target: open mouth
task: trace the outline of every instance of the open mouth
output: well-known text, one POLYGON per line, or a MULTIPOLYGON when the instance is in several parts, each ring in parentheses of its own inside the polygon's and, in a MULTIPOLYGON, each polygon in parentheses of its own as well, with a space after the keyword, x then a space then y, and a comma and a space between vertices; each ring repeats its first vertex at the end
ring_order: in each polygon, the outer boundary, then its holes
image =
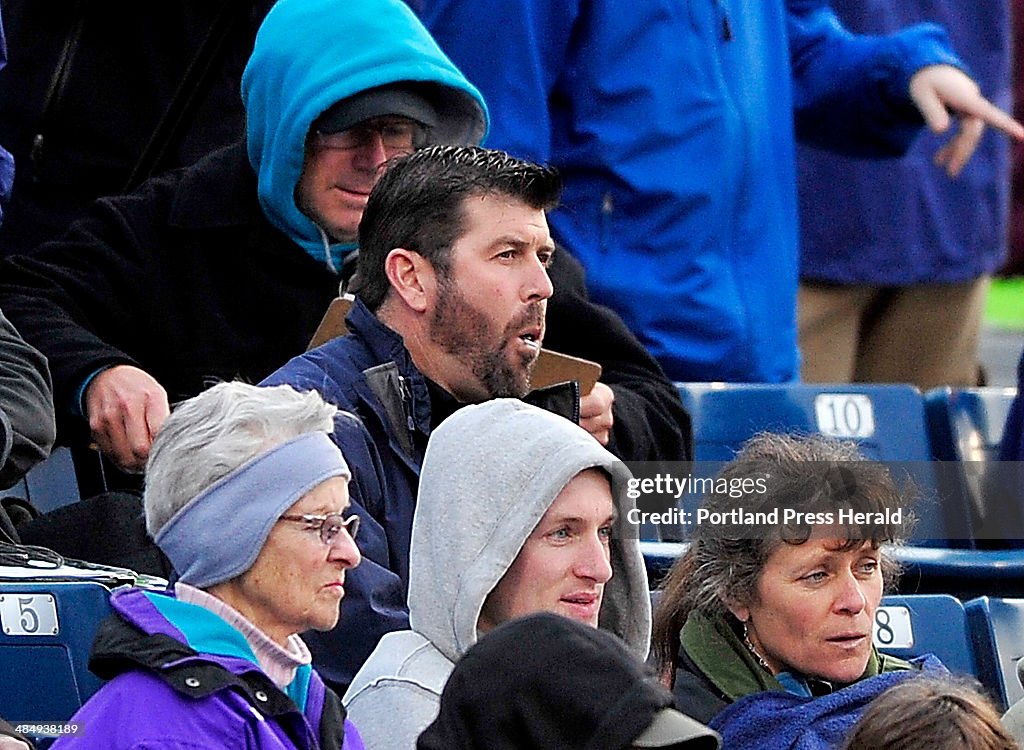
POLYGON ((524 333, 519 336, 519 339, 527 346, 538 351, 541 347, 541 341, 537 334, 531 333, 524 333))
POLYGON ((539 320, 534 319, 530 320, 522 321, 521 324, 526 323, 519 330, 518 339, 531 349, 538 351, 541 349, 544 332, 543 323, 539 320))

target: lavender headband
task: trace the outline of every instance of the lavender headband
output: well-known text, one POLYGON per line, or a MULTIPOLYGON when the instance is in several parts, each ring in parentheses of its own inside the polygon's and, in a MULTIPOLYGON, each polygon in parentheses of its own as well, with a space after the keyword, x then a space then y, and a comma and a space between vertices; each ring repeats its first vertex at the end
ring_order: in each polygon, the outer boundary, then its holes
POLYGON ((216 482, 179 509, 155 536, 155 541, 168 557, 181 581, 199 588, 205 588, 241 575, 253 565, 279 517, 305 494, 327 479, 340 476, 350 478, 351 474, 339 449, 323 431, 304 434, 252 459, 216 482))

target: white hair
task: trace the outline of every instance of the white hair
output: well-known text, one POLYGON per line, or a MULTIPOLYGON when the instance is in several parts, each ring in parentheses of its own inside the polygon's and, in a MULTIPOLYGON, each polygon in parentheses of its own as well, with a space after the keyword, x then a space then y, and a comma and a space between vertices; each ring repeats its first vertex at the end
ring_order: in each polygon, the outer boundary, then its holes
POLYGON ((163 425, 153 443, 146 469, 144 504, 147 530, 154 537, 178 510, 210 486, 248 461, 280 444, 309 432, 332 432, 337 407, 327 403, 314 391, 301 393, 287 385, 261 387, 238 382, 229 382, 216 385, 176 407, 163 425))

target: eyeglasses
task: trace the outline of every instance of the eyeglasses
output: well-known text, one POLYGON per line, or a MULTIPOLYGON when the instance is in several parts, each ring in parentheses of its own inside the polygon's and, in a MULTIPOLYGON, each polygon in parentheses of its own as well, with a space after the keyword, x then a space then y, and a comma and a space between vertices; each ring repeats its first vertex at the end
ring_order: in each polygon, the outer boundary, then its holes
POLYGON ((360 524, 360 517, 354 514, 345 518, 340 514, 315 515, 305 514, 301 515, 281 515, 279 520, 305 523, 312 530, 318 530, 321 541, 326 545, 332 546, 342 529, 346 530, 351 538, 355 540, 360 524))
POLYGON ((410 152, 423 144, 426 136, 425 127, 411 120, 369 120, 346 130, 335 133, 324 133, 317 131, 315 135, 315 144, 321 148, 335 150, 352 150, 373 144, 374 137, 379 136, 385 150, 410 152))

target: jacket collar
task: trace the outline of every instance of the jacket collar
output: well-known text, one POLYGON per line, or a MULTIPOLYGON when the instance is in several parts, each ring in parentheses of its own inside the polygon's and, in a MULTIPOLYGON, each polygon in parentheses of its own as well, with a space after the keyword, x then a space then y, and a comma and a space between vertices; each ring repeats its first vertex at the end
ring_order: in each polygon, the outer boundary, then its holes
POLYGON ((122 672, 140 668, 155 674, 180 693, 195 698, 204 697, 228 688, 236 688, 244 692, 266 715, 279 715, 296 709, 295 703, 262 672, 255 661, 239 654, 225 655, 198 652, 190 645, 182 632, 162 614, 149 597, 164 596, 174 602, 172 595, 147 593, 137 588, 113 593, 111 601, 115 612, 101 623, 90 658, 90 669, 105 679, 110 679, 122 672))
POLYGON ((359 394, 382 420, 390 425, 394 434, 416 431, 427 437, 431 431, 431 403, 425 377, 415 366, 400 334, 384 324, 357 298, 345 319, 351 333, 368 351, 372 362, 381 364, 363 371, 368 375, 365 388, 359 388, 359 394), (370 382, 381 379, 381 374, 389 363, 393 365, 384 390, 377 382, 371 387, 370 382), (386 406, 385 401, 392 401, 392 406, 386 406))
MULTIPOLYGON (((212 152, 181 172, 169 213, 169 224, 173 227, 200 228, 264 225, 271 229, 258 203, 256 176, 246 157, 244 141, 240 141, 212 152)), ((282 240, 288 239, 281 233, 282 240)))
MULTIPOLYGON (((440 422, 432 413, 433 398, 427 379, 415 366, 400 334, 382 323, 357 297, 345 320, 351 335, 367 349, 371 360, 377 364, 362 371, 364 378, 354 385, 356 395, 389 429, 392 441, 397 444, 396 452, 418 473, 422 454, 416 444, 416 432, 428 439, 434 425, 440 422)), ((522 400, 561 415, 578 425, 580 419, 579 406, 579 385, 573 382, 556 385, 533 391, 522 400)), ((434 390, 442 390, 435 383, 434 390)))
MULTIPOLYGON (((741 638, 724 617, 713 618, 694 611, 687 619, 680 634, 681 647, 700 670, 725 696, 734 701, 746 695, 767 690, 786 691, 785 687, 764 669, 745 646, 741 638)), ((894 671, 908 668, 908 663, 895 657, 880 655, 873 647, 865 671, 857 681, 880 674, 885 671, 894 671)))

